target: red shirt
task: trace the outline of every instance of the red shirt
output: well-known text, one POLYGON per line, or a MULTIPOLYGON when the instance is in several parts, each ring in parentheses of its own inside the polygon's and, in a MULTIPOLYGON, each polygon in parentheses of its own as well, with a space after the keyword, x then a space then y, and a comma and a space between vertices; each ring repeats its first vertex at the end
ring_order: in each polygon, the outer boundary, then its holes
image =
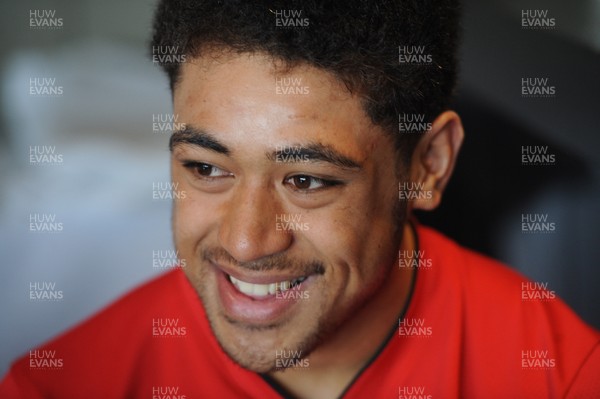
MULTIPOLYGON (((394 334, 345 392, 344 398, 440 399, 445 398, 600 398, 600 334, 585 324, 551 291, 545 290, 495 261, 460 247, 433 230, 420 226, 417 231, 421 253, 411 299, 399 326, 389 326, 394 334)), ((139 287, 87 321, 16 361, 0 386, 0 398, 168 398, 172 399, 213 398, 281 398, 280 394, 258 374, 243 369, 230 360, 220 348, 211 331, 198 296, 180 270, 174 270, 139 287)))

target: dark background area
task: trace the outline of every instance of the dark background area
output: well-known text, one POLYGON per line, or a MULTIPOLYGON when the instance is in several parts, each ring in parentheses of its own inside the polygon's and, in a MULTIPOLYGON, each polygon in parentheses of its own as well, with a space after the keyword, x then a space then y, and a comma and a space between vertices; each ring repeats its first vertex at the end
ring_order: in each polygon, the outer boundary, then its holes
POLYGON ((455 106, 464 123, 466 136, 456 169, 439 208, 431 213, 419 213, 419 221, 436 227, 462 244, 502 260, 536 281, 544 282, 591 324, 600 327, 600 272, 598 265, 600 254, 600 158, 600 59, 598 49, 600 22, 597 2, 573 2, 568 5, 557 2, 482 2, 470 1, 465 4, 461 78, 455 106), (557 90, 555 98, 521 98, 521 77, 548 77, 557 90), (522 30, 520 9, 547 9, 558 25, 555 30, 522 30), (545 213, 557 226, 554 234, 523 234, 520 225, 522 213, 545 213), (543 145, 556 157, 555 165, 521 165, 521 147, 543 145))

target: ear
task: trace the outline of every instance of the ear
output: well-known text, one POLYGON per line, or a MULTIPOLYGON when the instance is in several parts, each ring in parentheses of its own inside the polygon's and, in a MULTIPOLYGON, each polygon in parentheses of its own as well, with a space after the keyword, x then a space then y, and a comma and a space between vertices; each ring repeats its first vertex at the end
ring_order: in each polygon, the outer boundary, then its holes
POLYGON ((412 209, 433 210, 439 205, 444 190, 452 173, 464 136, 463 126, 459 116, 454 111, 445 111, 436 118, 429 129, 420 140, 412 156, 410 173, 412 186, 420 191, 419 195, 415 195, 410 203, 412 209))

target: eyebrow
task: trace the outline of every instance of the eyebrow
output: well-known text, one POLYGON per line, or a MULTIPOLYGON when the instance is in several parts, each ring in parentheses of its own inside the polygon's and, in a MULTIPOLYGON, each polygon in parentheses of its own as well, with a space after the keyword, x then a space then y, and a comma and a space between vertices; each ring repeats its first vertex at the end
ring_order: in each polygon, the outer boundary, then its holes
MULTIPOLYGON (((343 169, 361 169, 361 164, 337 151, 330 146, 320 143, 307 143, 309 144, 286 145, 281 148, 266 154, 268 160, 275 162, 282 157, 284 158, 288 155, 293 155, 292 159, 289 163, 299 163, 302 161, 293 161, 294 158, 306 159, 310 162, 326 162, 343 169)), ((194 127, 188 125, 184 128, 176 131, 171 135, 169 143, 169 150, 172 151, 177 145, 184 144, 189 144, 201 147, 217 153, 229 156, 232 152, 226 145, 222 143, 212 134, 202 129, 194 127)))
POLYGON ((197 146, 225 155, 229 155, 231 151, 227 146, 222 143, 212 134, 200 129, 190 126, 186 126, 185 128, 175 131, 171 136, 169 142, 169 150, 172 151, 177 145, 184 144, 189 144, 197 146))
POLYGON ((291 155, 292 160, 288 161, 291 163, 299 163, 303 161, 292 161, 297 157, 300 159, 306 159, 310 162, 325 162, 341 168, 350 169, 361 169, 360 163, 338 152, 330 146, 319 143, 308 143, 310 144, 287 145, 283 148, 267 154, 267 158, 275 163, 279 159, 288 157, 291 155))

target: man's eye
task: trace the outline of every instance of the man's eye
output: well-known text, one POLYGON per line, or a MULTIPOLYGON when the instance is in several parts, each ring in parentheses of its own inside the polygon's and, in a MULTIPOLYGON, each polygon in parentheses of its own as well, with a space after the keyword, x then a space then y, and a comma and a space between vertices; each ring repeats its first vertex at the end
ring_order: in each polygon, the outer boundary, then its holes
POLYGON ((199 177, 206 178, 213 178, 229 176, 231 174, 224 171, 212 165, 200 162, 195 162, 189 161, 191 162, 184 162, 183 166, 199 177))
POLYGON ((285 183, 293 186, 294 189, 300 191, 310 191, 317 190, 341 184, 340 182, 332 180, 328 180, 306 175, 296 175, 290 177, 285 180, 285 183))

